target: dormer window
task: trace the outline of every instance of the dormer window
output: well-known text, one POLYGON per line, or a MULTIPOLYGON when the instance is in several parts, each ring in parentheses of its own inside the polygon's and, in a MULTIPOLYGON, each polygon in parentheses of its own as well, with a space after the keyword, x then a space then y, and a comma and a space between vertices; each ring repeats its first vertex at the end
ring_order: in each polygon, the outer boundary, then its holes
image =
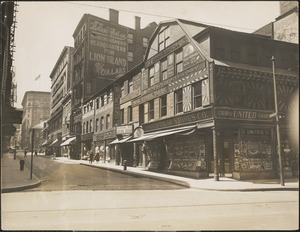
POLYGON ((164 29, 164 30, 160 32, 158 37, 159 47, 158 46, 159 51, 161 51, 165 48, 170 45, 170 28, 168 27, 164 29))

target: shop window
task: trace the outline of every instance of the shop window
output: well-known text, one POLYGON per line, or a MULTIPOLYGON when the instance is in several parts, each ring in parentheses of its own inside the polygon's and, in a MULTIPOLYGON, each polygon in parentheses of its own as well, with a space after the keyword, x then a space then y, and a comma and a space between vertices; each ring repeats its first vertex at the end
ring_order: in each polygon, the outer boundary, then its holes
POLYGON ((133 78, 130 78, 128 81, 128 93, 134 92, 133 91, 133 78))
POLYGON ((133 34, 130 34, 129 32, 128 37, 128 42, 129 44, 133 44, 133 34))
POLYGON ((104 117, 102 116, 100 120, 100 130, 101 132, 104 128, 104 117))
POLYGON ((149 68, 149 82, 150 86, 153 86, 154 84, 154 66, 153 66, 149 68))
POLYGON ((152 119, 154 119, 154 100, 150 100, 152 101, 149 101, 148 108, 149 106, 148 113, 149 121, 152 119))
POLYGON ((175 53, 175 64, 176 74, 177 74, 183 71, 183 53, 181 48, 179 51, 175 53))
POLYGON ((193 85, 193 103, 194 109, 202 106, 202 81, 200 81, 193 85))
POLYGON ((120 113, 121 119, 121 124, 124 124, 124 109, 121 109, 120 113))
POLYGON ((110 124, 110 115, 108 115, 110 114, 106 115, 106 129, 108 129, 110 124))
POLYGON ((179 113, 183 112, 183 93, 182 89, 180 89, 176 91, 175 94, 175 112, 176 114, 179 113))
POLYGON ((167 115, 167 95, 165 95, 161 97, 160 100, 160 116, 163 117, 167 115))
POLYGON ((127 119, 128 123, 131 122, 132 122, 132 106, 128 106, 128 111, 127 109, 128 113, 128 119, 127 117, 128 121, 127 119))
POLYGON ((158 40, 159 45, 158 46, 159 51, 161 51, 165 48, 170 45, 170 28, 168 27, 166 28, 162 31, 159 33, 158 40))
POLYGON ((232 88, 233 94, 233 103, 235 107, 242 107, 244 104, 244 86, 242 82, 234 82, 233 85, 233 90, 232 88))
POLYGON ((161 78, 162 80, 166 80, 168 76, 167 75, 167 59, 164 59, 161 63, 161 78))
POLYGON ((148 38, 144 37, 143 38, 143 47, 147 47, 148 45, 148 38))

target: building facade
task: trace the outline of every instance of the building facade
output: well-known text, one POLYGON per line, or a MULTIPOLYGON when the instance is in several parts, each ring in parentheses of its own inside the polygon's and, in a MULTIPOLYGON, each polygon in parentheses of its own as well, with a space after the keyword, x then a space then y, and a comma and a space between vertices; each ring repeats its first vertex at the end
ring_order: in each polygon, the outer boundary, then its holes
POLYGON ((51 103, 50 118, 48 119, 49 131, 49 139, 52 143, 49 145, 52 149, 52 153, 60 157, 63 154, 69 155, 69 151, 67 147, 61 147, 60 144, 70 137, 70 127, 71 105, 71 91, 73 64, 73 53, 74 51, 72 47, 65 47, 62 51, 50 75, 51 81, 51 103))
POLYGON ((117 77, 125 73, 139 63, 143 58, 147 45, 149 39, 157 25, 156 23, 152 23, 144 28, 140 28, 140 18, 135 16, 135 28, 133 29, 119 24, 119 12, 110 8, 109 21, 92 15, 86 14, 82 17, 73 34, 74 40, 74 63, 72 107, 72 129, 76 135, 76 151, 78 158, 83 147, 79 147, 82 131, 82 104, 89 98, 96 94, 100 90, 117 79, 117 77))
MULTIPOLYGON (((31 91, 27 91, 24 96, 22 102, 23 109, 23 113, 21 133, 21 146, 23 149, 27 148, 27 149, 31 148, 31 137, 29 136, 31 133, 31 128, 39 123, 48 119, 50 115, 50 105, 51 93, 49 92, 31 91)), ((35 140, 34 147, 35 149, 39 149, 41 145, 40 137, 42 132, 38 130, 35 134, 34 142, 35 140)))

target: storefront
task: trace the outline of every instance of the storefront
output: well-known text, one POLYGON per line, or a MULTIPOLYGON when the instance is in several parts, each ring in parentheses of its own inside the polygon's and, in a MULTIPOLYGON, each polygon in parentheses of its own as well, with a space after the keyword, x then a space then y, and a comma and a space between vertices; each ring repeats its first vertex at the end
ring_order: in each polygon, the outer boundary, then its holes
POLYGON ((114 163, 116 160, 114 149, 111 149, 110 143, 114 140, 116 139, 116 135, 114 127, 110 129, 101 133, 94 134, 93 138, 94 148, 94 154, 96 154, 96 149, 98 146, 100 158, 100 162, 106 163, 105 162, 111 163, 110 162, 114 163))
POLYGON ((89 133, 87 134, 81 135, 81 156, 82 158, 87 156, 87 152, 91 150, 93 150, 93 133, 89 133))
POLYGON ((76 137, 72 137, 67 139, 59 146, 61 146, 62 154, 62 156, 66 157, 71 158, 73 153, 74 153, 74 146, 76 139, 76 137))

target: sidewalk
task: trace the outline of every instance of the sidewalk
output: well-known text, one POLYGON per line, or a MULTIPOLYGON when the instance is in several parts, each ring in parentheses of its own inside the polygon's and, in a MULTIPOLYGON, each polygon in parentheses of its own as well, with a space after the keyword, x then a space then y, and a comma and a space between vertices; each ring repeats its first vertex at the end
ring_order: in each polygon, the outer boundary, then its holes
MULTIPOLYGON (((221 176, 219 181, 214 181, 214 178, 200 179, 194 179, 159 173, 148 171, 140 167, 127 167, 127 170, 123 170, 123 166, 118 166, 111 163, 98 163, 94 162, 90 165, 88 160, 73 160, 63 157, 50 157, 42 155, 39 157, 50 158, 58 162, 84 165, 122 173, 128 175, 151 178, 176 184, 195 189, 203 190, 226 191, 279 191, 277 190, 299 191, 299 182, 297 178, 289 179, 285 179, 285 186, 281 186, 279 179, 253 180, 241 181, 221 176)), ((25 165, 24 171, 20 171, 19 160, 13 160, 13 154, 4 154, 1 162, 2 176, 2 192, 21 191, 19 190, 36 187, 41 184, 41 181, 33 175, 33 179, 30 181, 30 172, 25 165)), ((26 160, 29 160, 30 154, 26 160)))
MULTIPOLYGON (((1 192, 4 193, 9 192, 20 191, 26 189, 33 188, 38 186, 42 183, 41 182, 33 173, 32 178, 31 180, 30 178, 30 171, 25 165, 24 170, 20 171, 20 161, 17 156, 16 160, 13 159, 13 154, 11 153, 5 153, 7 154, 3 154, 3 156, 1 159, 1 192)), ((28 155, 26 161, 24 162, 30 162, 30 155, 28 155)))

